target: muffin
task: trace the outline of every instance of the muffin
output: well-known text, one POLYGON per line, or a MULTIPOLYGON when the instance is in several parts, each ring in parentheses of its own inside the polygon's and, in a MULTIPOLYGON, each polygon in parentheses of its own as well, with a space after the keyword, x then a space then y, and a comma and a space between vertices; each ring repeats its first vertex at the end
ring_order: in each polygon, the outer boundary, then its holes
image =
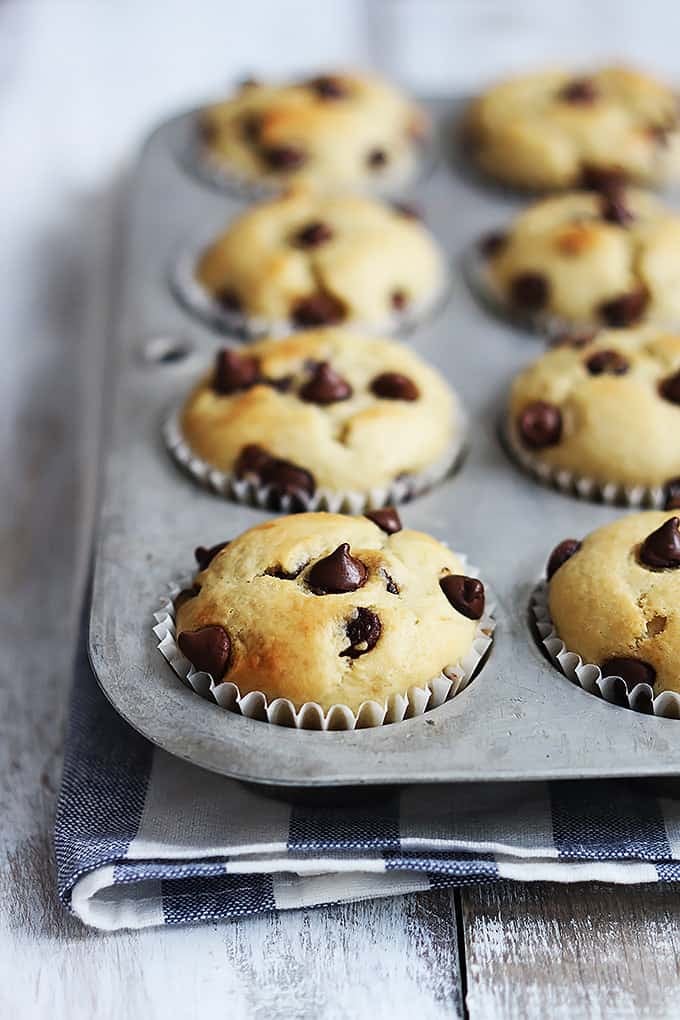
POLYGON ((445 279, 445 256, 423 224, 405 210, 354 196, 321 196, 297 188, 281 197, 251 207, 232 223, 224 233, 201 253, 193 269, 198 289, 207 296, 214 321, 228 325, 241 322, 247 332, 259 333, 353 322, 374 330, 397 328, 422 316, 441 294, 445 279))
POLYGON ((553 321, 582 325, 600 324, 616 328, 631 326, 643 321, 653 321, 670 325, 680 323, 680 216, 660 204, 654 197, 635 189, 609 188, 604 193, 578 192, 548 198, 534 204, 518 216, 506 234, 493 234, 482 241, 484 260, 483 275, 491 289, 491 295, 511 314, 548 325, 553 321))
POLYGON ((479 167, 490 177, 522 189, 550 190, 591 185, 610 178, 655 186, 680 177, 680 140, 676 95, 667 85, 629 68, 611 67, 585 74, 572 74, 563 70, 548 70, 512 78, 491 88, 473 103, 466 118, 464 136, 479 167))
POLYGON ((287 84, 267 84, 254 81, 245 82, 233 97, 202 110, 199 120, 200 157, 225 177, 269 187, 301 180, 321 190, 368 190, 385 192, 404 186, 414 177, 430 126, 426 114, 398 90, 376 76, 334 72, 287 84))
POLYGON ((670 334, 650 326, 641 329, 603 331, 588 342, 582 336, 575 347, 565 344, 545 354, 518 375, 513 383, 509 405, 508 432, 513 450, 528 467, 552 480, 568 477, 575 483, 584 478, 596 483, 599 492, 609 486, 616 495, 641 497, 644 490, 648 501, 662 505, 673 498, 673 488, 680 478, 680 333, 670 334))
POLYGON ((359 508, 369 503, 389 501, 397 489, 410 496, 446 472, 461 447, 464 423, 457 399, 440 374, 403 346, 393 341, 364 337, 339 328, 326 328, 254 344, 244 353, 225 348, 218 352, 213 368, 190 395, 180 414, 179 431, 194 458, 223 475, 223 490, 235 494, 229 480, 240 479, 279 498, 285 496, 297 507, 318 506, 322 497, 342 505, 344 494, 360 495, 359 508))
POLYGON ((666 691, 680 692, 680 517, 674 512, 647 511, 622 518, 595 531, 582 541, 567 538, 554 550, 548 563, 548 608, 556 634, 570 652, 575 653, 586 663, 598 665, 603 677, 621 677, 629 694, 638 684, 649 684, 656 695, 666 691))
POLYGON ((195 669, 209 674, 217 688, 227 680, 237 687, 240 699, 253 692, 261 692, 269 705, 278 698, 288 699, 298 711, 305 703, 316 703, 325 714, 335 705, 342 705, 355 715, 366 701, 385 706, 393 696, 405 696, 413 686, 427 689, 432 680, 478 658, 474 647, 485 615, 485 590, 481 580, 467 575, 463 560, 427 534, 403 529, 396 510, 390 508, 362 518, 316 512, 268 520, 229 542, 196 552, 199 568, 192 587, 175 598, 177 647, 195 669))

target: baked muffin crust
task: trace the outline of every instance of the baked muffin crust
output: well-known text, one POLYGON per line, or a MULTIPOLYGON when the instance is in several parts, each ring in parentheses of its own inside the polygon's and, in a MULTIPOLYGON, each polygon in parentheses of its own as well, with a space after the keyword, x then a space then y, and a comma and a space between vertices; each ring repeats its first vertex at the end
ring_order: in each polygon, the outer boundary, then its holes
POLYGON ((342 329, 327 328, 249 345, 246 351, 226 350, 218 354, 214 368, 188 398, 181 416, 181 431, 192 449, 205 462, 228 474, 247 469, 242 452, 253 445, 310 473, 315 486, 337 491, 362 491, 386 485, 402 474, 415 474, 440 460, 461 436, 462 422, 457 400, 442 377, 409 349, 395 342, 358 335, 342 329))
POLYGON ((603 194, 592 192, 576 192, 540 200, 520 214, 487 254, 485 263, 491 288, 507 309, 519 315, 552 318, 578 324, 597 324, 620 328, 651 320, 666 325, 680 324, 680 216, 643 191, 616 187, 603 194))
POLYGON ((652 326, 634 330, 603 331, 581 347, 561 346, 545 354, 517 376, 513 384, 509 406, 509 426, 512 443, 530 454, 534 460, 604 484, 612 482, 627 486, 663 486, 680 476, 680 333, 666 333, 652 326))
POLYGON ((677 512, 647 511, 622 518, 593 532, 580 543, 554 572, 549 582, 549 608, 556 632, 569 651, 576 652, 585 662, 599 664, 605 675, 621 675, 630 687, 641 681, 651 682, 656 695, 666 690, 680 691, 680 521, 677 512), (646 562, 650 548, 665 555, 667 566, 659 567, 646 562))
POLYGON ((413 176, 418 166, 419 146, 429 129, 426 113, 393 86, 374 75, 340 72, 282 84, 246 82, 231 98, 202 110, 199 125, 202 153, 213 164, 247 181, 275 184, 303 181, 325 190, 341 189, 386 191, 406 184, 413 176))
POLYGON ((198 668, 215 663, 214 681, 232 680, 243 694, 257 689, 269 699, 289 698, 297 708, 307 701, 319 703, 326 712, 334 704, 344 704, 356 712, 364 700, 383 702, 391 695, 428 682, 445 668, 459 663, 471 648, 484 606, 483 586, 477 579, 465 577, 461 560, 431 536, 410 530, 386 531, 368 518, 318 513, 273 519, 251 529, 224 546, 196 576, 194 589, 177 606, 178 646, 198 668), (468 595, 447 593, 441 583, 456 578, 468 583, 468 595))
POLYGON ((668 86, 641 72, 625 67, 609 67, 579 75, 560 69, 540 71, 508 79, 491 88, 473 103, 467 115, 466 134, 478 165, 489 175, 518 188, 551 189, 574 187, 614 174, 625 180, 654 186, 680 177, 680 139, 676 96, 668 86))
POLYGON ((444 255, 422 223, 400 209, 355 196, 320 196, 298 188, 281 197, 251 207, 229 225, 228 229, 201 254, 195 271, 198 282, 224 307, 261 326, 297 328, 353 323, 374 329, 388 327, 413 314, 422 314, 440 295, 445 279, 444 255))

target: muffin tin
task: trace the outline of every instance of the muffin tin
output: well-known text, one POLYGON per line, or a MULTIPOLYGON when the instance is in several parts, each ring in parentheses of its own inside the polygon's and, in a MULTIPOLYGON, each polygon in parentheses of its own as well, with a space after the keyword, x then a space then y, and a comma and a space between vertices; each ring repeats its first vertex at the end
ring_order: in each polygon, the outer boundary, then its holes
POLYGON ((461 396, 470 419, 468 455, 457 473, 401 509, 404 525, 430 532, 476 561, 492 589, 497 623, 492 650, 472 684, 453 700, 421 716, 374 729, 339 732, 298 731, 245 718, 204 700, 181 682, 157 652, 151 620, 169 583, 193 570, 193 547, 220 542, 269 517, 266 512, 220 499, 181 473, 164 448, 161 429, 168 412, 186 393, 224 339, 188 314, 172 297, 168 277, 186 238, 199 228, 219 230, 244 200, 214 192, 186 173, 175 157, 192 115, 186 114, 163 123, 148 140, 134 174, 106 390, 111 422, 95 572, 90 631, 90 657, 101 686, 116 709, 141 733, 168 751, 205 768, 240 779, 277 786, 316 786, 661 775, 680 775, 680 743, 677 721, 652 717, 614 706, 576 687, 545 658, 536 643, 530 624, 530 597, 552 548, 565 537, 581 537, 625 510, 575 499, 531 481, 505 454, 497 432, 509 384, 516 371, 544 351, 542 339, 488 316, 467 288, 458 262, 475 239, 505 220, 522 204, 522 198, 482 186, 457 168, 446 147, 463 100, 426 103, 441 128, 441 156, 432 171, 409 195, 456 264, 447 305, 404 340, 443 372, 461 396))

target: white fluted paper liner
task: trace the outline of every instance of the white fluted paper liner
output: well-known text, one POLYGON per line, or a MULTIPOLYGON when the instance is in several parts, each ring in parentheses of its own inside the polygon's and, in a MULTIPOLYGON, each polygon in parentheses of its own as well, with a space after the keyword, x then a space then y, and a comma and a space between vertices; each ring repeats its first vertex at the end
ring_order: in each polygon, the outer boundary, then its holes
POLYGON ((174 407, 162 426, 162 434, 168 450, 177 463, 202 485, 221 495, 243 504, 269 509, 274 506, 284 512, 293 512, 301 506, 308 511, 320 510, 358 514, 365 510, 407 502, 433 487, 455 468, 464 453, 467 430, 467 418, 455 396, 455 436, 443 456, 424 470, 395 480, 384 486, 374 486, 364 491, 339 491, 321 487, 310 496, 303 494, 294 497, 276 493, 271 486, 262 486, 249 479, 239 479, 233 474, 220 471, 196 455, 184 437, 181 428, 181 407, 174 407))
POLYGON ((547 582, 541 581, 533 591, 531 598, 531 609, 538 636, 552 663, 570 680, 589 693, 600 697, 609 703, 643 713, 665 718, 680 719, 680 695, 670 691, 663 692, 655 697, 652 685, 640 683, 629 692, 623 678, 615 676, 604 677, 598 665, 584 662, 578 654, 567 649, 557 632, 549 611, 547 582))
MULTIPOLYGON (((253 719, 294 728, 334 731, 366 728, 399 722, 405 719, 420 715, 445 703, 467 687, 491 644, 495 627, 494 608, 487 589, 487 603, 483 616, 477 623, 472 645, 461 662, 444 667, 440 673, 423 686, 412 685, 402 694, 392 694, 383 705, 375 701, 363 701, 356 713, 346 705, 334 704, 326 713, 318 703, 307 702, 297 709, 289 699, 277 698, 269 703, 264 693, 256 691, 242 695, 237 685, 229 681, 215 684, 210 674, 196 670, 180 651, 176 639, 174 599, 182 589, 192 585, 191 579, 182 584, 171 583, 167 595, 161 597, 159 611, 154 613, 155 625, 153 629, 159 651, 179 678, 201 696, 221 707, 253 719)), ((478 576, 476 568, 468 567, 464 557, 460 556, 465 572, 478 576)))
MULTIPOLYGON (((307 327, 301 327, 290 320, 272 320, 261 317, 247 316, 240 312, 224 307, 208 289, 204 287, 195 274, 197 264, 202 252, 216 239, 213 234, 198 243, 194 242, 182 249, 170 271, 170 287, 180 304, 211 328, 228 335, 234 335, 245 341, 286 337, 307 327)), ((441 308, 449 296, 451 281, 450 267, 442 260, 440 281, 436 281, 432 295, 425 301, 410 303, 405 310, 386 315, 384 320, 378 323, 364 323, 359 320, 351 320, 337 324, 374 335, 402 335, 410 332, 441 308)))
POLYGON ((538 480, 564 493, 585 500, 633 508, 664 509, 667 494, 664 486, 626 485, 619 482, 602 482, 547 463, 541 460, 521 444, 514 424, 507 416, 501 427, 502 435, 507 449, 520 466, 538 480))

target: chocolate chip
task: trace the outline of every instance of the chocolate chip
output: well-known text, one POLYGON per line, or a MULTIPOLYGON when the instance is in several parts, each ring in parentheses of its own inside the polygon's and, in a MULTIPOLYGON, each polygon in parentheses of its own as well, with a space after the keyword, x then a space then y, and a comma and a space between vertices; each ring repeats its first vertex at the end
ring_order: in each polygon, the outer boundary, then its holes
POLYGON ((291 317, 294 323, 302 328, 327 325, 341 322, 345 317, 345 307, 338 299, 327 293, 321 292, 299 300, 293 307, 291 311, 291 317))
POLYGON ((484 585, 480 580, 462 575, 449 574, 442 578, 439 583, 443 593, 453 608, 467 618, 473 620, 479 620, 483 614, 485 603, 485 594, 484 585))
POLYGON ((531 272, 526 272, 516 276, 512 279, 510 287, 511 301, 516 307, 530 311, 537 311, 543 309, 548 302, 549 294, 549 282, 546 277, 539 273, 531 272))
POLYGON ((603 374, 618 375, 625 374, 629 368, 629 363, 625 357, 615 350, 608 349, 597 351, 585 360, 585 365, 588 371, 592 375, 599 375, 603 374))
POLYGON ((658 569, 680 569, 680 517, 672 517, 647 537, 640 548, 640 560, 642 564, 658 569))
POLYGON ((294 498, 296 506, 306 507, 309 498, 314 494, 316 485, 313 475, 305 469, 289 461, 274 457, 261 447, 255 444, 250 444, 242 449, 234 467, 234 472, 238 478, 250 477, 264 486, 269 486, 274 493, 280 496, 285 495, 294 498))
POLYGON ((333 230, 326 224, 321 221, 314 221, 301 228, 295 235, 294 240, 296 245, 302 248, 314 248, 330 240, 334 235, 333 230))
POLYGON ((609 188, 604 191, 601 200, 601 215, 604 220, 621 226, 627 226, 635 220, 635 216, 625 203, 625 194, 623 188, 609 188))
POLYGON ((555 348, 564 347, 579 349, 589 345, 595 338, 598 331, 595 329, 583 329, 579 330, 566 330, 559 333, 551 339, 550 346, 555 348))
POLYGON ((251 144, 257 144, 261 134, 262 126, 262 120, 260 116, 256 114, 251 113, 246 115, 242 118, 240 126, 243 137, 251 144))
POLYGON ((210 674, 216 683, 220 682, 227 670, 231 652, 231 641, 226 631, 221 625, 208 625, 193 631, 185 631, 180 633, 177 641, 180 650, 185 657, 193 664, 196 669, 210 674))
POLYGON ((213 388, 219 395, 229 395, 250 388, 258 381, 259 373, 259 364, 257 358, 240 354, 230 349, 226 348, 218 352, 213 382, 213 388))
POLYGON ((664 508, 667 510, 676 509, 680 509, 680 477, 669 480, 664 486, 665 498, 664 508))
POLYGON ((562 434, 562 416, 559 408, 547 402, 541 401, 536 401, 527 405, 520 414, 517 423, 518 430, 522 439, 527 446, 534 449, 539 449, 558 444, 562 434))
POLYGON ((307 158, 306 153, 298 147, 290 145, 280 145, 261 149, 261 155, 263 160, 270 169, 283 172, 295 170, 303 166, 307 158))
POLYGON ((208 548, 201 546, 197 547, 194 551, 194 555, 200 570, 205 570, 220 551, 230 544, 227 540, 208 548))
POLYGON ((644 289, 638 289, 600 304, 599 312, 602 318, 610 327, 617 328, 633 325, 641 319, 648 302, 648 295, 644 289))
POLYGON ((347 97, 348 93, 346 85, 340 78, 332 76, 319 76, 309 81, 308 85, 320 98, 333 100, 347 97))
POLYGON ((190 588, 181 590, 175 597, 173 601, 175 612, 177 613, 184 604, 199 594, 201 589, 199 585, 194 585, 190 588))
POLYGON ((380 620, 376 614, 367 608, 361 607, 357 609, 357 615, 346 624, 346 633, 351 644, 339 654, 354 659, 372 650, 381 636, 382 628, 380 620))
POLYGON ((562 88, 558 94, 559 99, 569 103, 588 105, 594 103, 598 97, 598 91, 593 81, 587 78, 578 78, 569 82, 562 88))
POLYGON ((203 119, 198 121, 198 132, 200 140, 202 143, 209 146, 216 141, 218 134, 218 128, 214 121, 209 119, 203 119))
POLYGON ((603 662, 600 667, 603 677, 618 676, 622 678, 629 693, 639 684, 653 685, 656 677, 656 671, 653 666, 643 660, 626 657, 611 657, 603 662))
POLYGON ((236 462, 234 468, 234 472, 239 479, 249 475, 254 475, 259 481, 260 473, 266 464, 272 460, 271 455, 261 447, 256 444, 249 444, 242 449, 236 462))
POLYGON ((386 570, 382 569, 381 572, 385 579, 386 585, 386 589, 388 593, 398 595, 400 592, 400 590, 396 583, 389 573, 386 570))
POLYGON ((364 585, 368 576, 368 570, 361 561, 351 556, 349 543, 343 543, 335 549, 333 553, 314 564, 307 576, 307 582, 311 590, 318 595, 337 594, 355 591, 364 585))
POLYGON ((366 159, 368 166, 372 169, 379 169, 384 167, 388 161, 387 153, 383 149, 377 148, 370 151, 367 156, 366 159))
POLYGON ((390 303, 395 310, 401 311, 409 304, 409 298, 405 291, 401 290, 394 290, 390 296, 390 303))
POLYGON ((383 531, 388 534, 393 534, 402 530, 402 524, 397 510, 393 507, 383 507, 385 508, 366 512, 364 515, 379 527, 383 531))
POLYGON ((621 167, 613 166, 605 167, 587 164, 581 168, 581 186, 586 189, 598 191, 606 194, 621 188, 627 182, 627 175, 621 167))
POLYGON ((321 362, 316 365, 313 375, 302 387, 298 394, 303 401, 322 405, 327 405, 345 400, 352 396, 352 388, 348 382, 326 362, 321 362))
POLYGON ((412 204, 399 201, 394 201, 392 204, 392 208, 396 213, 405 218, 415 220, 422 220, 422 215, 419 209, 412 204))
POLYGON ((672 403, 680 405, 680 370, 673 375, 668 377, 659 384, 659 391, 662 397, 672 403))
POLYGON ((284 580, 293 580, 297 578, 306 565, 307 564, 303 564, 298 569, 293 572, 284 571, 280 565, 270 568, 265 571, 265 575, 284 580))
POLYGON ((386 399, 391 399, 407 401, 416 401, 419 397, 419 391, 415 383, 408 377, 400 373, 392 372, 386 372, 375 377, 370 384, 370 389, 376 396, 386 399))
POLYGON ((677 130, 677 122, 673 121, 666 124, 652 124, 648 126, 647 133, 650 138, 660 146, 665 147, 669 144, 669 136, 677 130))
POLYGON ((557 545, 552 552, 549 558, 546 569, 546 576, 549 581, 559 568, 581 548, 581 541, 574 539, 566 539, 557 545))
POLYGON ((215 298, 219 305, 230 312, 240 312, 242 308, 242 303, 236 292, 231 288, 226 288, 216 293, 215 298))
POLYGON ((507 243, 507 234, 503 232, 498 231, 485 234, 480 240, 478 246, 481 253, 484 258, 492 258, 501 252, 507 243))
POLYGON ((256 78, 252 76, 249 76, 242 79, 239 83, 239 88, 243 90, 258 86, 260 85, 260 81, 256 78))

